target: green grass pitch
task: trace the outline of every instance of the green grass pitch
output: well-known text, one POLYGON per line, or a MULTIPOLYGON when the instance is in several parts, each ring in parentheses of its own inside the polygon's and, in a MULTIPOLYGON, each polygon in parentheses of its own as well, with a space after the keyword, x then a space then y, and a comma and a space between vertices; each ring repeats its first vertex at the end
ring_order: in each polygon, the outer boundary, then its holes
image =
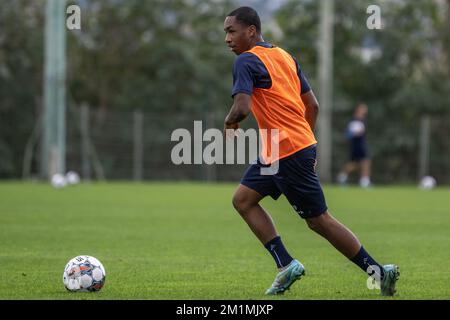
POLYGON ((368 190, 351 187, 343 188, 328 186, 324 188, 328 205, 332 214, 354 231, 370 254, 382 264, 395 263, 400 266, 401 276, 397 285, 398 295, 393 298, 381 298, 378 290, 369 290, 366 285, 366 276, 359 268, 342 256, 327 242, 309 230, 283 197, 276 201, 265 199, 262 204, 272 214, 279 232, 290 253, 306 266, 306 276, 294 284, 284 296, 270 297, 264 296, 264 291, 273 281, 276 271, 273 260, 232 207, 231 198, 236 184, 163 183, 134 184, 130 183, 84 184, 57 190, 45 184, 8 182, 0 184, 0 299, 299 299, 450 299, 450 188, 440 188, 430 191, 421 191, 414 187, 378 187, 368 190), (99 293, 71 293, 65 290, 62 281, 63 268, 70 258, 82 254, 95 256, 104 264, 107 274, 105 286, 99 293))

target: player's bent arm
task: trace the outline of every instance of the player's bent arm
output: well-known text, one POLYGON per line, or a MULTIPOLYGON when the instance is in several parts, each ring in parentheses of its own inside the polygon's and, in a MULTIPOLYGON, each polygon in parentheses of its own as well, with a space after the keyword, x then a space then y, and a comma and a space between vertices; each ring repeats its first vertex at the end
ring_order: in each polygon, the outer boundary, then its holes
POLYGON ((317 117, 319 109, 319 104, 312 90, 308 91, 308 92, 301 95, 301 98, 304 104, 306 109, 305 113, 305 117, 310 126, 312 130, 314 130, 317 117))
POLYGON ((247 117, 251 110, 251 96, 247 94, 243 93, 239 93, 234 96, 234 103, 225 119, 225 126, 231 127, 236 125, 247 117))

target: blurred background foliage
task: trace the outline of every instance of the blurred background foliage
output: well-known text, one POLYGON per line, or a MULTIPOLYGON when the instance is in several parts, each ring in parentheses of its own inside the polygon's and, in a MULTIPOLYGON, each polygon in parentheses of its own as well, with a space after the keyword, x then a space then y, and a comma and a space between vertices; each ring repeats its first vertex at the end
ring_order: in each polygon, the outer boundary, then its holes
MULTIPOLYGON (((80 0, 67 2, 81 6, 81 30, 67 31, 67 96, 69 104, 75 106, 86 104, 95 110, 100 119, 109 112, 139 110, 160 114, 189 116, 214 111, 220 116, 225 114, 231 105, 232 67, 234 57, 224 45, 223 19, 235 7, 249 3, 261 11, 264 39, 282 47, 297 57, 314 90, 319 92, 316 79, 319 11, 319 1, 285 0, 274 6, 263 5, 267 1, 205 0, 80 0)), ((345 162, 347 155, 343 131, 355 105, 362 100, 369 105, 368 136, 374 164, 374 181, 393 182, 409 181, 416 178, 417 164, 418 125, 422 114, 432 115, 437 122, 431 131, 436 138, 432 156, 434 174, 450 183, 450 1, 441 0, 427 1, 361 0, 355 1, 335 0, 335 7, 333 96, 333 135, 334 173, 345 162), (373 3, 382 8, 382 30, 368 30, 366 8, 373 3)), ((0 0, 0 178, 21 178, 25 147, 42 113, 44 25, 45 1, 17 0, 0 0)), ((73 120, 68 113, 68 126, 73 120)))

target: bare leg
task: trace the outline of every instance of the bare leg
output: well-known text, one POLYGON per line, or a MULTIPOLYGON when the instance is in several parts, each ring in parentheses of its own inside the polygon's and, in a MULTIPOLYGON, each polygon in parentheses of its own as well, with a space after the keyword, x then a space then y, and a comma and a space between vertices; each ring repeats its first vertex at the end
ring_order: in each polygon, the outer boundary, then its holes
POLYGON ((233 197, 233 205, 248 225, 252 231, 261 242, 264 245, 278 235, 271 217, 259 204, 259 202, 263 197, 255 191, 243 185, 239 185, 233 197))
POLYGON ((371 182, 370 181, 370 171, 371 163, 370 159, 365 159, 361 161, 361 169, 360 184, 362 187, 366 187, 370 186, 371 182))
POLYGON ((308 226, 317 233, 322 236, 326 239, 339 251, 348 258, 351 259, 357 254, 361 247, 361 245, 358 239, 351 231, 332 216, 327 212, 319 216, 314 218, 306 219, 308 226))
POLYGON ((338 175, 338 182, 341 184, 345 184, 347 181, 349 174, 353 171, 357 169, 358 165, 356 162, 349 162, 345 164, 341 171, 338 175))
POLYGON ((358 168, 358 164, 355 162, 349 162, 345 164, 343 171, 348 175, 352 172, 358 168))
POLYGON ((365 159, 361 161, 361 177, 366 177, 370 179, 371 162, 370 159, 365 159))

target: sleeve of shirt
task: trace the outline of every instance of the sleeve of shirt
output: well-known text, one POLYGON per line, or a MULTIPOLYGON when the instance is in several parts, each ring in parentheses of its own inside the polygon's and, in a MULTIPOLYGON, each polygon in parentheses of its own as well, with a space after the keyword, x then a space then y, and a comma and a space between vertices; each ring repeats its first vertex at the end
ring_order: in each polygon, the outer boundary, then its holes
POLYGON ((253 94, 254 82, 254 76, 251 70, 250 64, 251 54, 249 53, 245 53, 238 56, 235 61, 233 71, 233 81, 232 98, 238 93, 245 93, 251 95, 253 94))
POLYGON ((297 69, 297 73, 301 84, 301 94, 304 94, 310 91, 311 91, 311 89, 308 81, 306 77, 303 73, 299 64, 297 60, 293 57, 294 60, 296 64, 297 69))

